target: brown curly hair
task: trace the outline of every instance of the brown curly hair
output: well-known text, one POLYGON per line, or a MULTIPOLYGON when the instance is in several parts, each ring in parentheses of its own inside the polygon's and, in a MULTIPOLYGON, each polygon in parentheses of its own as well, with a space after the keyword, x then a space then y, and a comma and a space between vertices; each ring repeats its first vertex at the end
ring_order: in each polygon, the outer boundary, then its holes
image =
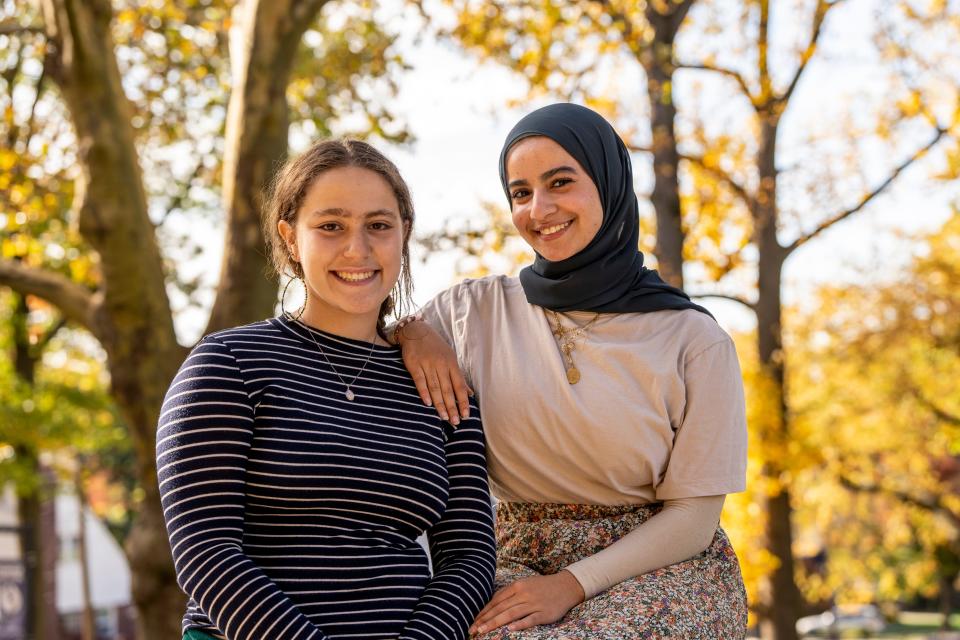
POLYGON ((400 275, 391 293, 381 305, 377 328, 382 337, 387 316, 396 310, 402 314, 409 306, 412 290, 410 269, 409 246, 415 215, 409 189, 395 165, 379 151, 369 144, 359 140, 344 139, 318 141, 300 155, 287 161, 275 176, 268 197, 263 227, 273 266, 279 276, 303 278, 302 266, 293 259, 278 229, 278 223, 282 220, 294 226, 307 191, 317 177, 326 171, 342 167, 356 167, 369 170, 383 177, 391 187, 399 205, 399 211, 404 230, 400 275))

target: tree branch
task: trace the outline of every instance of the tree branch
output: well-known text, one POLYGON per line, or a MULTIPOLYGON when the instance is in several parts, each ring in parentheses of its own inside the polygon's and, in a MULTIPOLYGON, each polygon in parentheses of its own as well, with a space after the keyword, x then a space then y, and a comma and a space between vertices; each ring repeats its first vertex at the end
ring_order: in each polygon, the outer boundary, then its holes
POLYGON ((755 107, 756 105, 755 98, 742 75, 738 72, 734 70, 707 64, 692 64, 678 63, 676 66, 677 69, 686 69, 708 71, 728 76, 736 80, 742 92, 755 107))
POLYGON ((59 331, 67 325, 68 321, 65 316, 61 316, 53 326, 42 335, 35 346, 36 348, 36 353, 41 354, 59 331))
POLYGON ((674 34, 678 33, 684 19, 685 19, 695 0, 679 0, 679 2, 674 2, 674 8, 670 15, 671 19, 671 27, 674 34))
POLYGON ((755 313, 756 313, 757 307, 756 303, 750 301, 743 297, 730 294, 703 292, 690 292, 689 294, 691 298, 712 298, 723 299, 739 303, 755 313))
POLYGON ((34 125, 37 106, 42 96, 44 88, 44 84, 47 76, 48 64, 49 58, 45 56, 43 64, 35 86, 35 95, 31 105, 28 118, 24 126, 26 131, 26 143, 28 146, 34 133, 34 125))
POLYGON ((722 168, 712 164, 708 164, 702 156, 698 156, 680 153, 680 158, 696 164, 705 171, 713 175, 735 192, 740 199, 744 202, 752 212, 755 207, 755 201, 753 197, 742 184, 722 168))
POLYGON ((906 504, 934 513, 944 515, 953 522, 955 526, 960 527, 960 514, 955 513, 945 505, 939 497, 932 498, 926 500, 909 494, 903 491, 877 485, 867 485, 856 482, 845 476, 840 476, 839 480, 842 486, 852 491, 890 496, 906 504))
POLYGON ((95 317, 102 298, 100 293, 90 291, 86 288, 57 273, 24 266, 15 260, 0 260, 0 285, 4 285, 24 295, 32 295, 42 298, 57 307, 66 319, 76 322, 84 327, 96 336, 100 337, 95 317))
POLYGON ((625 140, 626 145, 629 151, 635 153, 653 153, 653 149, 648 146, 642 146, 631 143, 625 140))
POLYGON ((759 84, 759 92, 754 103, 759 111, 767 111, 773 98, 772 82, 769 70, 769 0, 759 0, 759 22, 757 34, 757 72, 759 84))
POLYGON ((810 60, 814 55, 826 16, 828 11, 844 0, 836 0, 832 2, 828 2, 828 0, 818 0, 814 15, 810 38, 801 56, 799 65, 785 92, 776 100, 782 105, 788 103, 796 87, 810 60))
POLYGON ((944 137, 948 130, 938 127, 936 134, 926 145, 918 150, 893 170, 889 176, 875 188, 861 198, 857 205, 851 208, 834 215, 807 234, 801 236, 786 248, 786 254, 789 255, 799 247, 839 222, 858 212, 890 186, 902 172, 922 157, 944 137))
POLYGON ((34 25, 22 25, 13 20, 0 22, 0 35, 15 35, 24 33, 41 34, 45 31, 42 26, 34 25))
POLYGON ((932 400, 925 396, 920 390, 915 388, 913 394, 920 404, 921 404, 934 414, 940 420, 955 425, 960 426, 960 416, 952 413, 944 409, 932 400))

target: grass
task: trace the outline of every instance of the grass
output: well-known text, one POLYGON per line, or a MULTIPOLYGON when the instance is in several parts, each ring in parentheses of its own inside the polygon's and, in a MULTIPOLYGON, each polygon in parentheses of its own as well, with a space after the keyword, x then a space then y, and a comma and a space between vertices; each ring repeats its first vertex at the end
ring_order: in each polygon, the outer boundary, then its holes
MULTIPOLYGON (((865 635, 854 632, 844 633, 841 638, 862 638, 892 640, 926 640, 940 637, 938 634, 943 617, 938 613, 922 612, 901 612, 896 623, 888 625, 883 632, 873 635, 865 635)), ((960 638, 960 612, 954 612, 950 619, 952 629, 941 637, 948 638, 960 638)), ((822 635, 812 635, 804 637, 815 638, 829 637, 822 635)))
MULTIPOLYGON (((926 638, 939 631, 942 620, 942 616, 938 613, 920 612, 902 612, 898 617, 897 623, 889 625, 884 632, 875 637, 880 638, 900 638, 904 640, 919 638, 926 638)), ((960 634, 960 613, 955 612, 950 616, 951 630, 955 633, 960 634)))

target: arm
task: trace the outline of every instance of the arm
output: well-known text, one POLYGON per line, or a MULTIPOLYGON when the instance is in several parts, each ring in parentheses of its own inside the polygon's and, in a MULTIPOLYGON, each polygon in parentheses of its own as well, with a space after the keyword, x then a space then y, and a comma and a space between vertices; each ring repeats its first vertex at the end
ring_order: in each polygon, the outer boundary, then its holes
POLYGON ((687 559, 701 552, 710 544, 719 521, 725 494, 743 490, 746 470, 746 423, 741 373, 732 340, 725 337, 694 354, 684 362, 685 404, 681 421, 675 432, 673 448, 662 480, 656 489, 656 497, 664 503, 662 511, 606 549, 567 568, 582 585, 588 598, 623 580, 687 559))
POLYGON ((450 485, 446 511, 440 521, 427 532, 434 574, 400 637, 404 640, 446 640, 467 638, 467 628, 492 594, 496 560, 491 499, 487 483, 483 433, 479 418, 474 417, 464 421, 452 434, 445 447, 450 485))
POLYGON ((692 557, 708 546, 715 532, 726 494, 744 490, 746 465, 746 428, 742 381, 733 342, 726 336, 696 353, 684 362, 685 407, 674 437, 674 445, 662 480, 656 489, 656 497, 665 504, 660 512, 607 548, 568 567, 556 575, 527 578, 499 591, 478 618, 476 625, 481 632, 509 623, 512 631, 558 620, 574 605, 622 581, 692 557), (519 590, 527 606, 519 607, 508 602, 519 590))
POLYGON ((254 411, 235 359, 227 346, 213 339, 203 340, 186 359, 166 395, 157 431, 157 465, 162 505, 179 585, 230 640, 255 640, 266 638, 289 640, 322 640, 326 637, 242 550, 245 491, 245 468, 253 433, 254 411))
POLYGON ((612 545, 593 555, 567 567, 582 586, 586 598, 590 598, 620 582, 688 559, 704 551, 709 545, 717 529, 725 495, 666 500, 661 511, 612 545))
POLYGON ((462 340, 457 339, 463 331, 466 289, 464 285, 458 285, 436 295, 420 311, 417 318, 403 324, 398 332, 395 325, 388 327, 387 334, 401 349, 405 365, 414 380, 421 398, 426 405, 435 406, 441 418, 456 426, 469 415, 469 399, 473 394, 461 370, 461 366, 457 356, 457 349, 463 350, 462 340))
POLYGON ((473 627, 479 634, 508 624, 511 631, 523 630, 537 625, 553 623, 563 617, 571 608, 620 582, 693 557, 708 547, 717 528, 724 497, 720 495, 666 501, 661 511, 609 547, 570 566, 556 574, 523 579, 500 590, 477 618, 473 627))

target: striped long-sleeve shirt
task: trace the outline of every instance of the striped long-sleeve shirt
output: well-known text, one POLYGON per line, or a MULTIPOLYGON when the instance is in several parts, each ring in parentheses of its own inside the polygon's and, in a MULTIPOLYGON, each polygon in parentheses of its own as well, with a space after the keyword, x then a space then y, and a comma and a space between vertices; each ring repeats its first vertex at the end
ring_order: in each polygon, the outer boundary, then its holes
POLYGON ((162 503, 179 583, 190 598, 182 626, 232 640, 356 638, 465 639, 468 626, 492 594, 495 555, 482 430, 476 406, 456 430, 439 420, 434 409, 423 405, 396 349, 325 334, 282 317, 208 335, 189 355, 169 389, 161 413, 157 437, 157 461, 162 503), (434 574, 416 537, 426 531, 434 574), (357 397, 349 402, 343 380, 350 383, 367 362, 352 388, 357 397), (311 332, 334 368, 320 354, 311 332))

